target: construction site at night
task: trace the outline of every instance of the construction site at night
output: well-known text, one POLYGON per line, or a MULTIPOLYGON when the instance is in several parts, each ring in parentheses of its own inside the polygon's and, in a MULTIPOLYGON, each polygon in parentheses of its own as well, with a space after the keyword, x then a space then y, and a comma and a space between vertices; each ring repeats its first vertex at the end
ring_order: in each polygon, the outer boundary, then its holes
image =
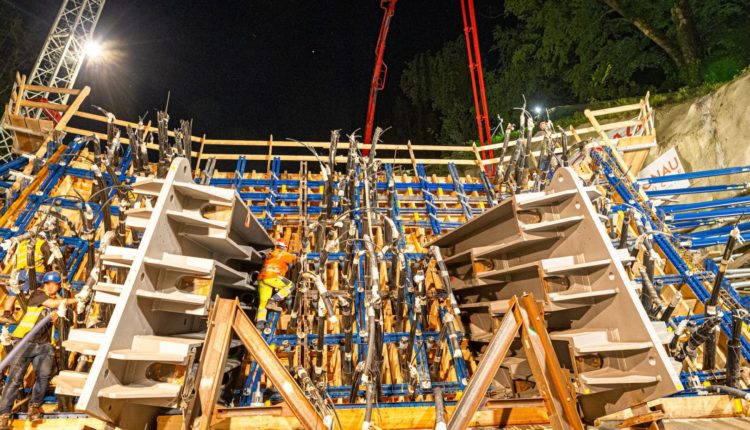
POLYGON ((173 117, 167 104, 144 118, 120 118, 118 105, 93 104, 97 88, 75 83, 79 68, 102 48, 91 45, 105 0, 65 0, 32 70, 18 70, 0 122, 1 250, 0 298, 3 302, 0 428, 159 429, 581 429, 588 428, 699 429, 750 428, 750 246, 749 166, 729 162, 716 168, 685 169, 674 148, 657 154, 660 136, 650 92, 633 103, 576 109, 580 124, 560 126, 547 114, 525 104, 497 124, 488 108, 473 0, 459 0, 473 99, 473 140, 464 145, 385 143, 376 119, 376 99, 385 84, 386 38, 398 1, 384 1, 366 120, 361 130, 330 130, 330 140, 274 139, 273 135, 230 139, 193 132, 193 119, 173 117))

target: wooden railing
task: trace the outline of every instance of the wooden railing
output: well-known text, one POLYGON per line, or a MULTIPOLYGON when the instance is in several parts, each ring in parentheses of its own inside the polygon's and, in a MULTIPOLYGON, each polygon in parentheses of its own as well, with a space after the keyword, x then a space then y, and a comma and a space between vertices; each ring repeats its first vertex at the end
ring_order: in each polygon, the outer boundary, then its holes
MULTIPOLYGON (((305 148, 299 142, 284 140, 276 140, 270 135, 268 139, 251 140, 210 139, 204 136, 190 136, 193 143, 192 157, 199 165, 202 161, 212 158, 219 160, 237 160, 241 156, 247 160, 268 161, 277 156, 284 161, 318 161, 314 154, 294 155, 282 150, 289 148, 305 148), (233 153, 237 150, 222 151, 217 148, 256 148, 258 153, 233 153)), ((503 144, 497 143, 480 147, 473 145, 462 146, 444 145, 415 145, 408 142, 404 144, 378 144, 378 150, 388 152, 388 156, 381 157, 393 164, 410 165, 422 164, 429 165, 447 164, 484 166, 496 164, 500 161, 498 157, 481 160, 484 152, 501 148, 503 144)), ((585 135, 604 135, 607 131, 641 125, 646 134, 653 133, 651 122, 652 114, 647 95, 639 103, 585 112, 592 125, 579 128, 571 127, 563 133, 578 141, 585 135), (638 111, 637 116, 633 119, 623 120, 600 124, 597 118, 615 114, 622 114, 638 111)), ((60 128, 67 133, 85 136, 96 134, 101 141, 107 139, 104 129, 108 121, 106 116, 80 111, 79 106, 54 104, 23 99, 24 89, 63 92, 79 96, 81 91, 76 89, 63 89, 26 85, 24 76, 17 76, 17 91, 13 92, 9 103, 10 111, 16 114, 20 113, 22 107, 35 108, 45 108, 63 112, 67 115, 102 124, 101 131, 89 130, 71 126, 66 123, 60 128)), ((304 144, 316 149, 328 150, 330 142, 312 141, 304 144)), ((128 121, 117 119, 113 121, 117 126, 137 128, 141 125, 128 121)), ((149 123, 142 125, 144 132, 158 134, 157 128, 149 123)), ((343 141, 338 144, 339 150, 348 150, 349 141, 343 141)), ((335 157, 336 163, 345 163, 347 159, 344 155, 335 157)), ((124 132, 120 138, 121 143, 130 144, 124 132)), ((538 142, 544 139, 541 135, 532 138, 532 142, 538 142)), ((146 147, 151 150, 158 150, 158 145, 150 144, 146 147)), ((510 141, 509 148, 515 147, 517 141, 510 141)), ((503 162, 509 161, 510 155, 506 155, 503 162)), ((174 131, 168 131, 169 136, 174 136, 174 131)), ((365 144, 359 144, 360 148, 365 149, 365 144)), ((559 137, 560 133, 555 133, 552 137, 559 137)))

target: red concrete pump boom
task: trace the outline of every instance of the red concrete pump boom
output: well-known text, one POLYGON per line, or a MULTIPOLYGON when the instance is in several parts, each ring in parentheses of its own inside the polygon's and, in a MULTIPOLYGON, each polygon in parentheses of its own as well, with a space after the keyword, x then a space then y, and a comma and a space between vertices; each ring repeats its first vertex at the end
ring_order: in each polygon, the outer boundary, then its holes
MULTIPOLYGON (((384 88, 387 71, 387 67, 383 60, 387 36, 389 29, 390 21, 394 14, 397 0, 381 0, 380 7, 384 10, 384 14, 375 51, 376 59, 369 95, 367 116, 364 134, 364 142, 367 146, 371 143, 377 96, 377 93, 384 88)), ((363 153, 367 153, 366 149, 363 153)))
MULTIPOLYGON (((491 135, 483 74, 475 14, 474 0, 460 0, 467 51, 469 68, 472 86, 480 146, 491 144, 491 135)), ((364 133, 364 141, 365 145, 371 144, 377 96, 378 92, 384 88, 387 71, 387 67, 383 59, 390 22, 395 13, 396 0, 381 0, 380 6, 384 11, 375 52, 376 58, 370 89, 366 122, 364 133)), ((486 159, 486 154, 482 151, 482 159, 486 159)), ((363 154, 367 154, 368 150, 362 150, 363 154)), ((490 150, 490 158, 495 156, 490 150)), ((488 173, 492 173, 491 167, 488 173)), ((485 171, 489 170, 485 166, 485 171)))
MULTIPOLYGON (((480 144, 482 146, 491 144, 491 128, 490 128, 483 73, 477 30, 474 6, 474 0, 460 0, 467 50, 469 70, 470 72, 480 144)), ((482 159, 486 158, 485 152, 482 152, 482 159)), ((490 151, 490 157, 494 157, 493 151, 490 151)))

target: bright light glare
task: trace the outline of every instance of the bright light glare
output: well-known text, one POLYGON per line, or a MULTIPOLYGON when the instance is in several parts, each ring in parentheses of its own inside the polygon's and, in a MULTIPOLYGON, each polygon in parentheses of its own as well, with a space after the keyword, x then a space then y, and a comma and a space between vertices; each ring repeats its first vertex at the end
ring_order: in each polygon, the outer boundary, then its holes
POLYGON ((540 114, 542 112, 542 108, 539 106, 537 106, 533 108, 534 113, 536 114, 540 114))
POLYGON ((103 51, 102 45, 96 41, 88 41, 84 47, 84 51, 87 57, 95 60, 101 58, 103 51))

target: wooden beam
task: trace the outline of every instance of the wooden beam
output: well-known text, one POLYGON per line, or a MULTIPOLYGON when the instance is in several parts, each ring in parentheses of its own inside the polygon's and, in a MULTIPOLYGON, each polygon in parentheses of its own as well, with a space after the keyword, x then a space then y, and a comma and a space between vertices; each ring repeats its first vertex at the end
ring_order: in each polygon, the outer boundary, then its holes
POLYGON ((27 91, 35 91, 55 93, 77 95, 82 91, 79 89, 73 89, 57 87, 53 87, 41 85, 28 84, 23 88, 27 91))
MULTIPOLYGON (((590 110, 585 109, 584 114, 589 120, 596 131, 602 139, 604 144, 610 146, 612 150, 612 153, 617 162, 622 166, 627 166, 627 163, 624 161, 617 148, 611 141, 604 131, 604 129, 600 126, 596 117, 592 114, 590 110)), ((631 183, 635 183, 637 179, 632 171, 629 168, 626 172, 626 176, 631 183)), ((647 200, 647 197, 642 187, 638 189, 638 194, 643 200, 647 200)))
MULTIPOLYGON (((96 135, 100 140, 107 141, 107 136, 105 133, 95 132, 79 128, 67 126, 63 128, 63 131, 83 136, 91 136, 96 135)), ((121 135, 120 140, 120 144, 130 144, 130 139, 121 135)), ((158 144, 146 144, 147 149, 154 150, 159 150, 158 144)), ((198 153, 195 151, 191 151, 191 157, 195 157, 198 153)), ((203 154, 204 158, 210 156, 210 154, 203 154)))
MULTIPOLYGON (((606 131, 602 128, 593 112, 587 109, 584 112, 584 114, 592 125, 593 128, 603 141, 611 145, 612 143, 610 139, 605 132, 606 131)), ((639 120, 635 122, 634 126, 640 124, 639 120)))
MULTIPOLYGON (((206 145, 233 146, 260 147, 267 147, 268 141, 261 140, 236 140, 214 139, 206 139, 206 145)), ((418 151, 435 151, 458 152, 473 152, 470 146, 432 145, 413 145, 413 148, 418 151)), ((408 145, 388 144, 378 144, 376 149, 383 150, 392 150, 397 151, 406 150, 408 145)), ((273 146, 280 147, 304 147, 300 143, 293 141, 276 141, 273 146)), ((309 142, 305 141, 305 144, 311 147, 316 148, 328 149, 330 146, 330 142, 309 142)), ((337 147, 339 149, 348 149, 350 145, 349 142, 340 142, 337 147)), ((358 144, 358 148, 365 148, 364 144, 358 144)))
POLYGON ((69 106, 56 125, 54 130, 62 131, 75 113, 77 112, 83 102, 90 93, 90 87, 85 86, 80 92, 69 106))
POLYGON ((475 163, 480 169, 480 170, 484 168, 484 164, 479 151, 477 147, 473 142, 472 144, 472 148, 475 155, 476 160, 475 163))
POLYGON ((214 427, 216 406, 221 388, 221 382, 233 331, 237 335, 285 401, 298 420, 308 429, 322 429, 326 428, 321 417, 284 366, 247 316, 240 308, 238 299, 222 299, 217 296, 209 321, 209 331, 205 340, 198 370, 196 376, 198 404, 194 400, 186 412, 185 430, 196 427, 207 430, 214 427), (200 414, 195 423, 192 418, 199 403, 200 414))
MULTIPOLYGON (((398 158, 388 160, 392 164, 413 164, 413 161, 426 164, 446 164, 453 163, 457 165, 475 165, 475 160, 457 159, 417 159, 398 158)), ((240 156, 244 156, 246 160, 267 161, 267 155, 251 154, 228 154, 204 153, 204 158, 213 157, 219 160, 237 160, 240 156)), ((312 155, 277 155, 284 161, 310 161, 317 162, 317 159, 312 155)), ((339 156, 334 160, 338 163, 346 163, 347 158, 343 156, 339 156)))
MULTIPOLYGON (((448 424, 448 430, 467 429, 472 419, 485 397, 487 390, 510 347, 522 323, 515 316, 513 312, 507 312, 503 318, 489 345, 484 352, 482 360, 465 389, 448 424)), ((512 297, 510 304, 511 310, 518 305, 517 297, 512 297)))
MULTIPOLYGON (((67 110, 70 106, 66 105, 56 103, 43 102, 21 99, 16 103, 15 107, 17 111, 20 110, 20 107, 26 107, 35 108, 46 109, 63 112, 67 110)), ((18 112, 15 113, 18 114, 18 112)))
MULTIPOLYGON (((597 123, 600 130, 607 131, 609 130, 639 125, 640 120, 629 120, 621 121, 600 125, 597 123)), ((587 127, 583 128, 577 129, 577 133, 580 135, 593 133, 598 131, 596 127, 587 127)), ((501 148, 504 144, 501 142, 490 145, 487 145, 479 148, 480 151, 486 151, 501 148)), ((541 142, 546 137, 542 136, 532 137, 531 142, 541 142)), ((515 146, 518 140, 509 142, 508 148, 515 146)), ((558 132, 551 135, 552 138, 556 138, 560 137, 560 133, 558 132)), ((568 131, 566 135, 570 136, 572 134, 568 131)))
POLYGON ((27 199, 29 195, 36 191, 39 186, 46 177, 50 166, 56 164, 59 158, 67 148, 67 145, 62 144, 52 156, 48 162, 44 164, 30 185, 21 191, 19 196, 0 218, 0 226, 6 227, 10 227, 7 223, 17 215, 19 208, 26 204, 27 199))
MULTIPOLYGON (((417 174, 417 162, 415 158, 413 148, 410 140, 407 141, 407 146, 410 157, 410 164, 412 165, 414 172, 415 177, 417 174)), ((392 162, 392 164, 397 164, 394 162, 392 162)))
MULTIPOLYGON (((202 159, 205 144, 206 136, 207 135, 203 134, 201 139, 198 153, 195 159, 196 159, 196 165, 194 173, 194 177, 196 178, 199 176, 200 170, 200 163, 202 159)), ((191 152, 191 158, 192 156, 192 150, 191 152)))
POLYGON ((23 96, 25 83, 27 78, 25 74, 19 77, 18 73, 16 73, 17 83, 18 83, 17 96, 16 102, 13 109, 14 109, 13 113, 17 115, 20 111, 21 103, 23 100, 23 96))
MULTIPOLYGON (((750 411, 750 402, 739 399, 734 399, 725 395, 710 395, 704 396, 674 397, 657 399, 647 403, 651 407, 660 406, 664 414, 666 419, 690 419, 713 418, 725 418, 737 416, 746 416, 750 411)), ((621 421, 634 415, 631 409, 602 417, 596 420, 596 423, 601 423, 609 421, 621 421)))
POLYGON ((577 143, 580 143, 582 140, 579 135, 577 129, 575 128, 571 125, 569 128, 570 135, 572 136, 577 143))
MULTIPOLYGON (((469 424, 469 428, 492 428, 529 425, 546 427, 549 423, 549 417, 544 406, 496 407, 490 406, 476 413, 469 424)), ((435 423, 435 408, 430 406, 411 406, 387 407, 382 404, 373 415, 373 423, 379 428, 386 428, 392 430, 412 430, 416 429, 433 430, 435 423)), ((276 405, 268 407, 253 408, 243 416, 237 414, 217 424, 216 429, 289 430, 296 430, 303 427, 299 420, 292 416, 282 415, 276 405)), ((360 429, 364 416, 365 408, 339 408, 337 414, 343 429, 360 429)), ((181 415, 165 415, 157 418, 157 430, 182 430, 183 421, 181 415)), ((455 406, 446 406, 446 414, 453 414, 455 406)), ((339 425, 333 427, 338 430, 339 425)), ((222 416, 228 411, 224 410, 222 416)))
POLYGON ((521 297, 521 306, 525 312, 521 312, 521 307, 515 307, 516 317, 523 321, 523 342, 526 355, 536 380, 540 385, 540 390, 547 405, 547 410, 551 412, 550 416, 554 428, 577 430, 583 430, 583 425, 578 412, 573 388, 571 384, 569 375, 564 375, 563 371, 552 344, 543 319, 543 315, 534 299, 532 294, 521 297))
MULTIPOLYGON (((230 300, 217 300, 214 305, 209 316, 207 334, 201 354, 200 365, 195 378, 197 385, 196 395, 200 406, 200 415, 198 429, 208 429, 213 423, 215 410, 221 387, 221 380, 223 376, 223 371, 227 358, 232 335, 232 320, 230 316, 235 312, 236 304, 230 300)), ((192 419, 196 404, 186 409, 186 423, 190 424, 185 428, 192 428, 192 419)))
POLYGON ((272 153, 273 155, 273 148, 274 144, 273 135, 269 135, 269 139, 267 142, 268 149, 267 156, 267 164, 266 171, 268 174, 270 179, 271 169, 271 163, 273 158, 272 153))
POLYGON ((631 104, 602 109, 595 110, 591 111, 595 116, 602 116, 631 111, 638 110, 641 106, 640 102, 639 103, 631 104))
POLYGON ((237 335, 264 371, 267 377, 277 389, 295 415, 307 429, 322 429, 326 427, 321 417, 310 402, 308 398, 295 381, 245 313, 240 310, 239 302, 236 298, 234 302, 235 310, 232 326, 237 335))

